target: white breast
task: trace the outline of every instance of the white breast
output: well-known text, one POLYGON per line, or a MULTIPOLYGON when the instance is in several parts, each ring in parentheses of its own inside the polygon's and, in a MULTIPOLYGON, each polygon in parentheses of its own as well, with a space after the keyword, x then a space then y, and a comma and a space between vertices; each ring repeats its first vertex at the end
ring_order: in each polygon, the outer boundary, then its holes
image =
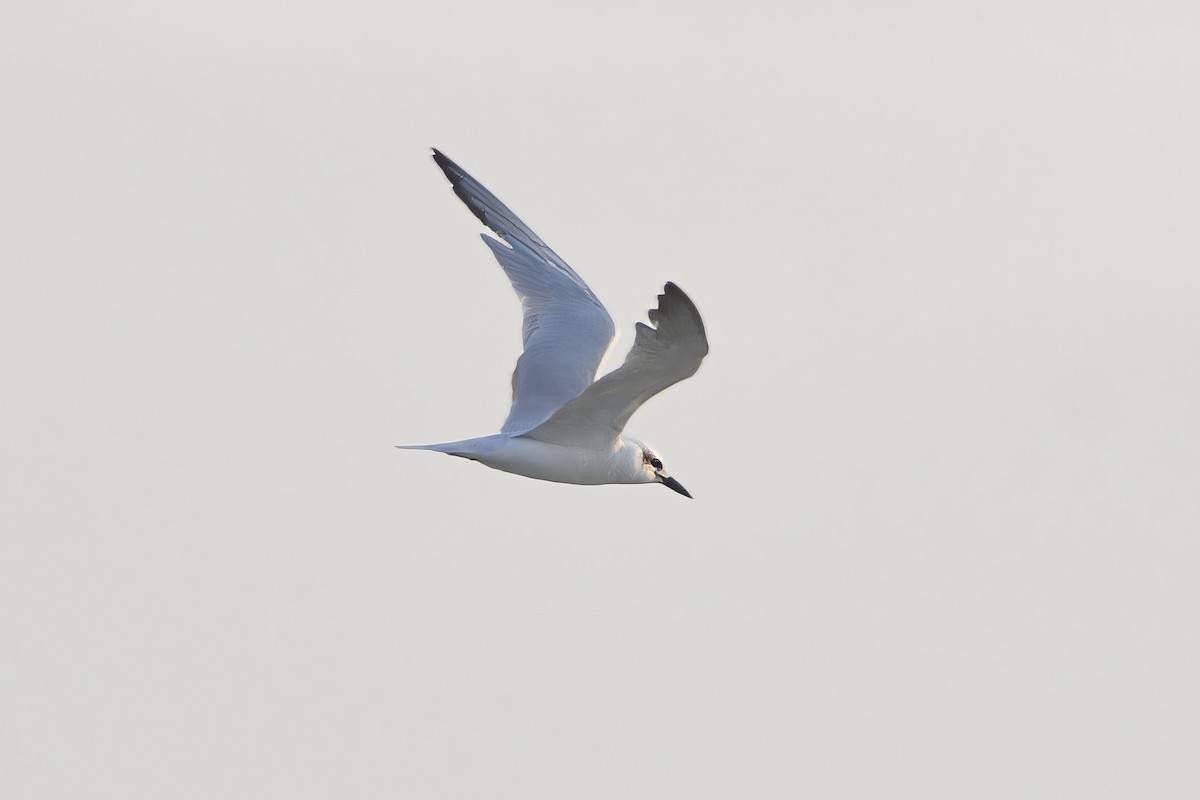
POLYGON ((588 484, 637 483, 644 482, 637 465, 619 440, 614 450, 601 451, 553 444, 521 437, 497 437, 493 442, 493 446, 475 453, 471 457, 492 468, 536 479, 575 484, 588 484))

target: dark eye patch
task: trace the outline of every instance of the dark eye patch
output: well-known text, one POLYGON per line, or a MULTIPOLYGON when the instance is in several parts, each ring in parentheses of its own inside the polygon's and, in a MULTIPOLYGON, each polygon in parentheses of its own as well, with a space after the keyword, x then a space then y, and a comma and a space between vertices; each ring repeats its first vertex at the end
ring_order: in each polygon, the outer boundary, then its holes
POLYGON ((652 466, 656 469, 662 469, 663 465, 660 459, 656 458, 652 458, 650 461, 651 466, 652 466))

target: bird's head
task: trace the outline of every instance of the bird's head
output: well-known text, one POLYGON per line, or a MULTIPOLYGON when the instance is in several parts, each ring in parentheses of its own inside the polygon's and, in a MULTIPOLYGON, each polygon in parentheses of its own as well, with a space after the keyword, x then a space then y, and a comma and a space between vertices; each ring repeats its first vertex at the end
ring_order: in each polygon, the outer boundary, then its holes
POLYGON ((638 482, 653 483, 659 483, 689 498, 693 496, 675 479, 668 474, 662 461, 649 446, 641 442, 634 442, 635 448, 635 457, 637 461, 638 477, 638 482))

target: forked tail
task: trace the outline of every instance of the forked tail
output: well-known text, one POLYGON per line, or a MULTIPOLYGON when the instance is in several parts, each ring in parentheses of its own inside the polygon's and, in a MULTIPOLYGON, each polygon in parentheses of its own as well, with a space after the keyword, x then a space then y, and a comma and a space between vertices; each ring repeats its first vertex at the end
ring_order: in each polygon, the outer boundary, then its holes
POLYGON ((433 451, 475 460, 479 453, 491 450, 505 437, 497 435, 478 438, 448 442, 419 445, 396 445, 396 449, 433 451))

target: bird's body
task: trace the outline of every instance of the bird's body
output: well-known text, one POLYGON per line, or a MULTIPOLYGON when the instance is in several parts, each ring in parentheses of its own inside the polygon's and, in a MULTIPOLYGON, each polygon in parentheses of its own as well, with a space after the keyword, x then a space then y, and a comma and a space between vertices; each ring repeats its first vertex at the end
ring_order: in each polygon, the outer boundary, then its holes
POLYGON ((611 317, 583 280, 511 211, 460 167, 436 150, 433 157, 469 209, 502 239, 483 237, 508 276, 522 304, 524 349, 513 375, 513 404, 499 434, 445 443, 401 447, 430 450, 478 461, 492 468, 540 480, 579 484, 661 483, 690 498, 686 490, 665 472, 661 461, 643 442, 622 434, 626 421, 648 398, 694 373, 709 350, 703 324, 694 304, 676 285, 667 282, 657 308, 648 312, 654 328, 637 323, 635 343, 622 366, 597 380, 595 376, 616 334, 611 317))
POLYGON ((644 467, 644 444, 627 437, 618 437, 613 447, 604 450, 541 441, 527 437, 497 434, 462 441, 419 446, 410 449, 432 450, 473 460, 495 469, 545 481, 590 485, 652 482, 644 467))

